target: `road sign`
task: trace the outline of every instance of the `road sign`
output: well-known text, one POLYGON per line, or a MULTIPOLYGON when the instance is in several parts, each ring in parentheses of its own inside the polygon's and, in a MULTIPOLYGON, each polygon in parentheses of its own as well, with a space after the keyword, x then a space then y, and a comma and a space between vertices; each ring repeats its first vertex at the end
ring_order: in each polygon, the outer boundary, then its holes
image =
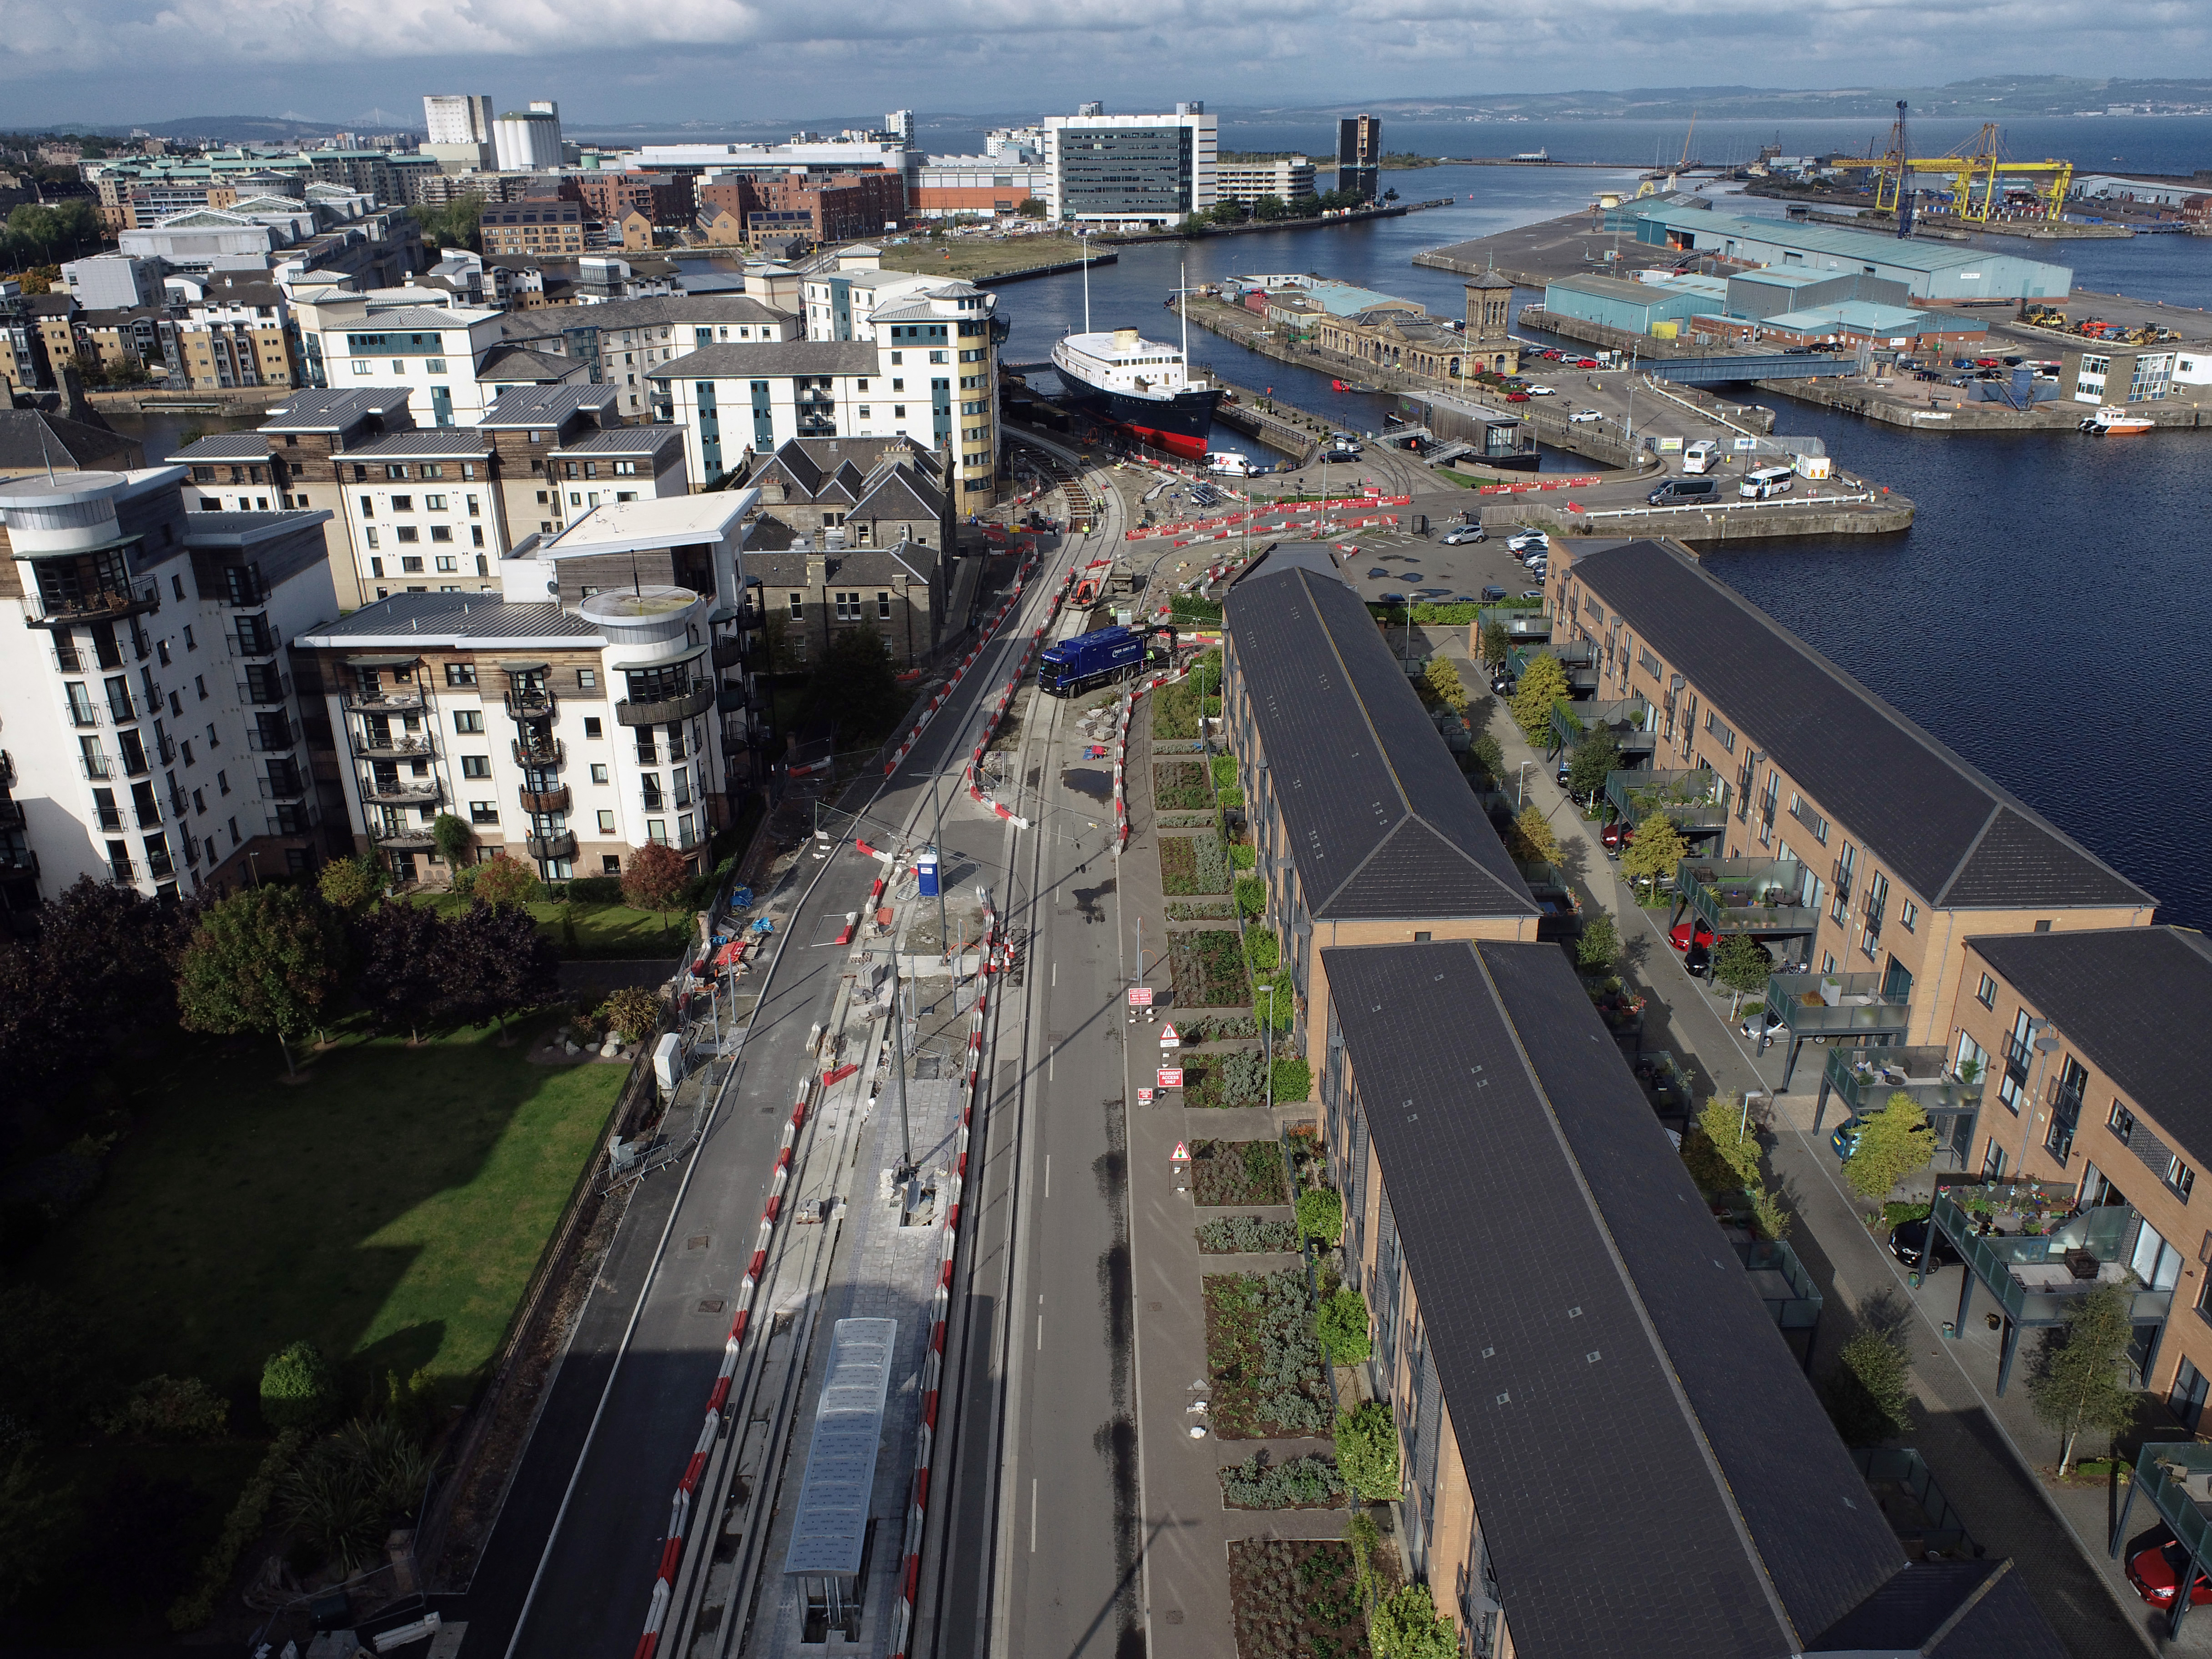
POLYGON ((1139 987, 1130 988, 1127 994, 1128 1006, 1134 1007, 1146 1007, 1152 1005, 1153 994, 1151 988, 1139 987))
POLYGON ((1155 1091, 1149 1087, 1139 1087, 1137 1091, 1138 1104, 1142 1105, 1148 1105, 1153 1103, 1155 1091))
POLYGON ((1158 1073, 1158 1085, 1164 1089, 1180 1089, 1182 1085, 1182 1069, 1179 1066, 1161 1066, 1158 1073))
POLYGON ((1189 1161, 1190 1156, 1186 1144, 1182 1141, 1179 1140, 1173 1152, 1171 1161, 1181 1163, 1189 1161))
POLYGON ((1162 1027, 1159 1041, 1163 1048, 1178 1047, 1181 1040, 1179 1036, 1171 1022, 1162 1027))

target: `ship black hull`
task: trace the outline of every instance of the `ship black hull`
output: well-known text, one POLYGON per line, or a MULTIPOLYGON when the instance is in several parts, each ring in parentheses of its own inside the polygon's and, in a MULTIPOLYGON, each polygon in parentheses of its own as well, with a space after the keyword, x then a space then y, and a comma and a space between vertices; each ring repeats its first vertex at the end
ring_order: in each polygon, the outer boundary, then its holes
POLYGON ((1209 447, 1214 410, 1220 393, 1215 388, 1181 393, 1170 401, 1145 398, 1103 390, 1083 381, 1064 370, 1055 370, 1063 390, 1060 401, 1066 409, 1127 431, 1146 444, 1188 459, 1202 459, 1209 447))

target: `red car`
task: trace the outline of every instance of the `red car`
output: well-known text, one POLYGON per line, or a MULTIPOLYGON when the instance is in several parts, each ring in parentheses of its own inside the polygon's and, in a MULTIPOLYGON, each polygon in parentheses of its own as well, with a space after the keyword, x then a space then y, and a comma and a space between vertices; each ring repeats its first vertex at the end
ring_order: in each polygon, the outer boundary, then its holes
POLYGON ((1574 361, 1573 366, 1585 369, 1593 369, 1600 367, 1596 359, 1589 357, 1583 357, 1574 361))
POLYGON ((1525 392, 1516 391, 1504 393, 1504 401, 1517 403, 1531 401, 1530 394, 1525 392))
POLYGON ((1710 947, 1716 942, 1716 936, 1709 927, 1701 921, 1686 921, 1673 927, 1669 936, 1672 945, 1678 952, 1686 952, 1693 945, 1710 947))
MULTIPOLYGON (((2188 1553, 2177 1540, 2170 1540, 2144 1550, 2129 1560, 2125 1574, 2144 1600, 2154 1607, 2171 1607, 2180 1575, 2188 1570, 2188 1553)), ((2212 1581, 2199 1574, 2191 1590, 2191 1607, 2212 1604, 2212 1581)))
POLYGON ((1634 841, 1634 826, 1622 821, 1614 821, 1605 825, 1601 831, 1601 843, 1607 853, 1616 853, 1634 841))

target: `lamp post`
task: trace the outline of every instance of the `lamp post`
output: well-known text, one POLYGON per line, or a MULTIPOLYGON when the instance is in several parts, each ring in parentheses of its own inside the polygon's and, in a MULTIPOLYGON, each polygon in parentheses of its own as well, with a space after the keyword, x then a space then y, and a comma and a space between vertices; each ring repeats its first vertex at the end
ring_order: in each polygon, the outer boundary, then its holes
POLYGON ((1271 983, 1261 988, 1267 998, 1267 1015, 1266 1024, 1263 1027, 1263 1066, 1266 1075, 1266 1103, 1271 1112, 1273 1103, 1272 1084, 1272 1034, 1275 987, 1271 983))

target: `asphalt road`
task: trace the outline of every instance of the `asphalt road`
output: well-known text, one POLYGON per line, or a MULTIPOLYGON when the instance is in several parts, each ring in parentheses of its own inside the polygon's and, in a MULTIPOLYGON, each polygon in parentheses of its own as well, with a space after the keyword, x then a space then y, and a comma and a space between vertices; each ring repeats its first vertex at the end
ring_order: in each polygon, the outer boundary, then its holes
MULTIPOLYGON (((735 1079, 685 1176, 662 1176, 633 1202, 585 1310, 465 1604, 472 1650, 520 1655, 627 1656, 641 1631, 677 1481, 696 1438, 729 1322, 726 1311, 746 1266, 783 1124, 807 1065, 803 1045, 811 1024, 828 1017, 846 953, 817 948, 835 938, 847 912, 860 908, 880 866, 843 845, 825 866, 801 860, 799 880, 816 884, 797 908, 735 1079)), ((1021 609, 995 638, 882 793, 865 810, 869 821, 889 833, 927 806, 939 771, 957 776, 985 703, 1000 690, 1066 559, 1048 555, 1021 609)), ((962 799, 967 819, 948 811, 948 843, 997 842, 962 799)))

